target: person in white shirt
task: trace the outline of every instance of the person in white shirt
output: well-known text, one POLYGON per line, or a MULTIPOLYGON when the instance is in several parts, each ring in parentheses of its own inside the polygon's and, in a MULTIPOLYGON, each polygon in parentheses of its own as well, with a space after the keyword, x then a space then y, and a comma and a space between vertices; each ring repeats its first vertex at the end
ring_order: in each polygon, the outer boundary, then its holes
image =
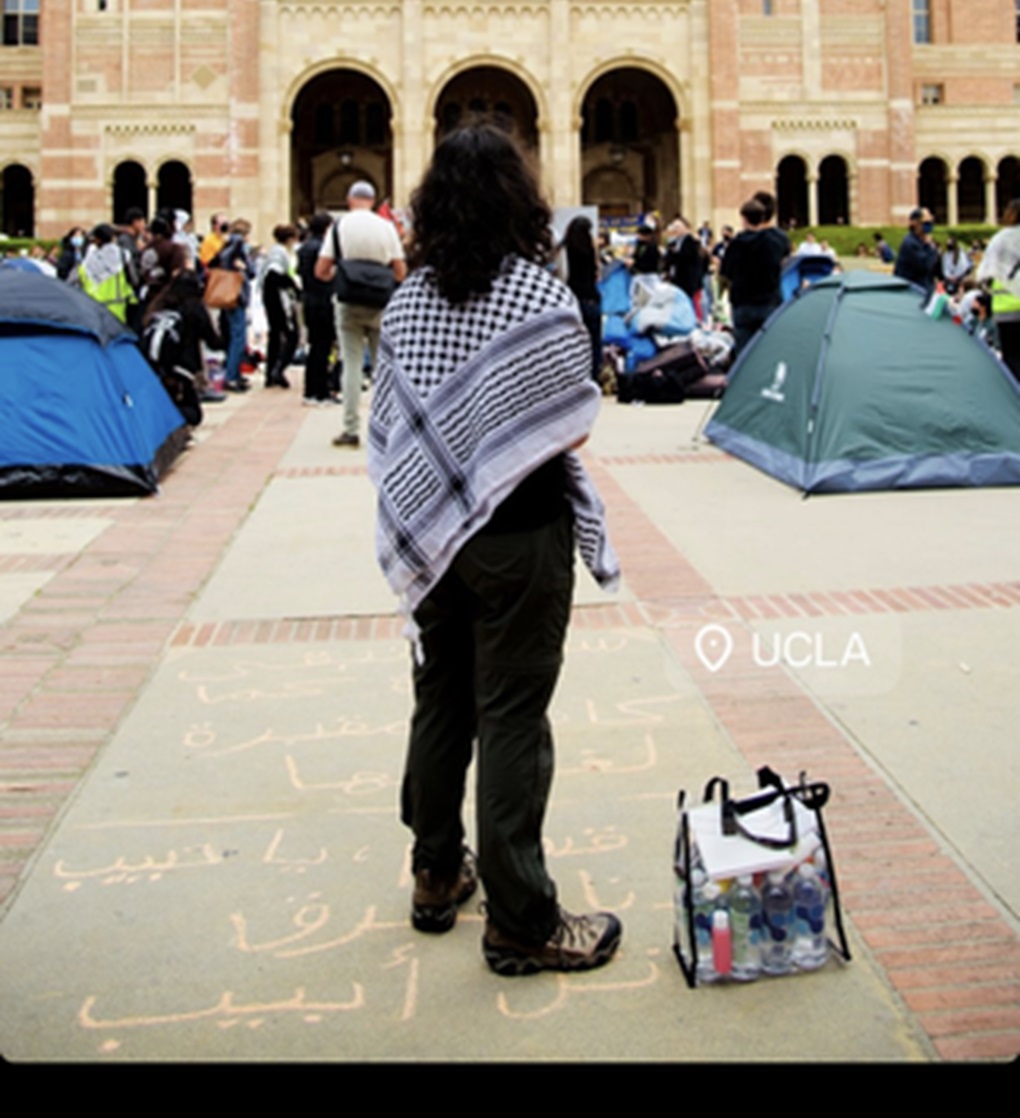
MULTIPOLYGON (((335 224, 330 234, 325 237, 315 269, 315 277, 329 283, 336 275, 338 254, 344 261, 364 261, 390 267, 398 284, 406 277, 406 265, 403 247, 394 224, 373 212, 376 197, 374 187, 366 181, 357 181, 349 188, 347 199, 350 212, 335 224)), ((343 430, 333 441, 334 445, 355 448, 360 445, 359 416, 362 371, 366 345, 374 368, 383 308, 351 302, 336 303, 337 336, 340 340, 342 361, 343 430)))

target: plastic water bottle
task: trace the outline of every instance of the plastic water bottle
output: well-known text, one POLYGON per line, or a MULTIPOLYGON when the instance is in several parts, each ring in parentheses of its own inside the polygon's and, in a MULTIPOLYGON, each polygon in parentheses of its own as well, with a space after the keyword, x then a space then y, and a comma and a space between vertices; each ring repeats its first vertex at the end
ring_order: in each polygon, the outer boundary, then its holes
POLYGON ((758 979, 761 969, 762 914, 760 898, 753 885, 752 875, 741 875, 727 894, 732 934, 732 977, 738 981, 747 982, 758 979))
POLYGON ((816 867, 808 862, 799 865, 793 888, 794 912, 794 933, 792 949, 792 960, 797 967, 804 970, 815 970, 824 965, 828 956, 828 948, 825 933, 825 893, 820 883, 816 867))
POLYGON ((712 932, 713 924, 713 915, 720 903, 721 891, 717 884, 705 878, 704 874, 700 872, 692 872, 695 936, 697 956, 696 975, 698 983, 709 983, 717 981, 719 977, 714 965, 712 932))
POLYGON ((824 848, 820 845, 812 857, 812 861, 817 871, 819 884, 823 892, 825 905, 825 926, 827 930, 831 925, 832 889, 830 871, 824 848))
POLYGON ((720 978, 729 978, 732 972, 732 933, 730 925, 729 914, 726 908, 718 907, 713 911, 712 922, 712 956, 714 969, 720 978))
POLYGON ((674 911, 675 941, 677 945, 682 946, 685 942, 686 929, 685 888, 685 879, 682 865, 678 860, 674 865, 674 911))
POLYGON ((783 871, 777 870, 769 873, 762 890, 763 939, 762 958, 762 970, 769 975, 787 975, 792 971, 791 953, 793 902, 792 892, 785 879, 783 871))

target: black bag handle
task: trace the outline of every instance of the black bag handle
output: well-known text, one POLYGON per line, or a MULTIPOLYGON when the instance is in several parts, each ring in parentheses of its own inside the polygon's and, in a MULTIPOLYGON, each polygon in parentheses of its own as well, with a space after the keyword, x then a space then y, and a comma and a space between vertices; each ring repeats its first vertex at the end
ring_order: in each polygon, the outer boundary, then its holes
POLYGON ((828 784, 821 782, 807 783, 805 771, 800 773, 798 784, 788 787, 784 785, 782 777, 768 766, 763 766, 756 771, 760 792, 740 800, 730 799, 729 782, 721 776, 715 776, 704 786, 703 803, 711 802, 715 797, 716 789, 720 790, 720 819, 721 833, 730 836, 738 834, 759 845, 776 850, 789 849, 797 844, 798 833, 792 801, 795 797, 809 810, 817 813, 828 801, 830 790, 828 784), (756 834, 742 824, 740 817, 751 813, 781 799, 787 834, 780 838, 756 834))
POLYGON ((720 814, 721 834, 731 836, 738 834, 759 845, 772 849, 782 850, 795 846, 798 840, 795 816, 790 799, 790 791, 784 787, 781 777, 766 766, 758 771, 759 785, 767 791, 741 800, 734 800, 730 797, 728 780, 719 776, 713 777, 706 785, 702 801, 706 803, 713 801, 717 787, 721 791, 720 814), (756 834, 741 824, 740 817, 782 798, 784 818, 787 826, 785 836, 780 838, 756 834))

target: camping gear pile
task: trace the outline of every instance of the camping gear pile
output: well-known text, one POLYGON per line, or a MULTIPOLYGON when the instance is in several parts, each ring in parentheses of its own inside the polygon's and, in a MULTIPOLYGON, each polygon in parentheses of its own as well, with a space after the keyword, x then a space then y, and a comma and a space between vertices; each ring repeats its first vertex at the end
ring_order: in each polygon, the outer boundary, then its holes
POLYGON ((188 441, 188 427, 139 349, 134 334, 101 305, 59 279, 11 269, 0 269, 0 474, 0 499, 81 496, 136 496, 154 492, 163 473, 188 441))
POLYGON ((725 388, 724 371, 731 359, 732 339, 727 333, 699 328, 692 300, 683 290, 653 275, 633 276, 621 262, 608 270, 599 283, 603 317, 603 349, 606 361, 613 366, 619 402, 678 403, 690 396, 715 397, 725 388))
POLYGON ((923 292, 903 279, 859 270, 820 280, 776 311, 731 369, 726 395, 705 433, 717 446, 806 493, 948 486, 1020 485, 1020 387, 994 353, 946 317, 931 318, 923 309, 923 292))

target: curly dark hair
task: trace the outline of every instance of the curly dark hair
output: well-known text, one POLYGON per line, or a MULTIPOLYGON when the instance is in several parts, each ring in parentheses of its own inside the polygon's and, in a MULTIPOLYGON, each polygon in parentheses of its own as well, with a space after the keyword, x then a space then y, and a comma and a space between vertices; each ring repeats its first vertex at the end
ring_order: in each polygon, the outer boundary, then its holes
POLYGON ((489 123, 476 123, 448 133, 435 150, 430 166, 412 197, 413 235, 409 253, 410 267, 430 266, 441 295, 455 305, 489 292, 504 260, 512 254, 537 262, 545 262, 552 248, 551 211, 541 194, 535 176, 518 146, 507 132, 489 123))

